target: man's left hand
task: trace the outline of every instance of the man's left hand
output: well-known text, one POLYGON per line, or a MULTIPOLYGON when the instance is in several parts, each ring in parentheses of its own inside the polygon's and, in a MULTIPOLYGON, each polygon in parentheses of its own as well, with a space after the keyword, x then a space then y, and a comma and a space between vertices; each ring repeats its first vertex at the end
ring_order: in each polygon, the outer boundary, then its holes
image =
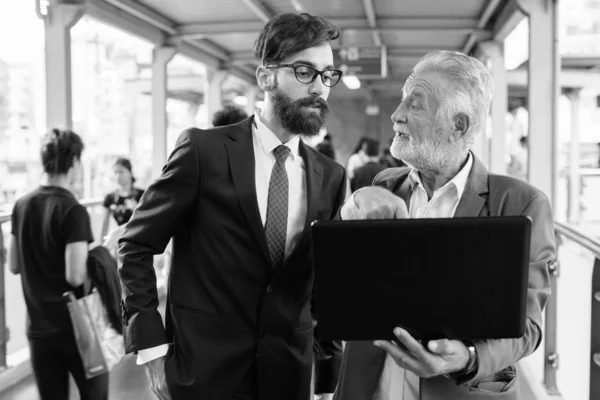
POLYGON ((333 393, 327 393, 325 394, 315 394, 314 396, 314 400, 332 400, 333 398, 333 393))
POLYGON ((459 371, 465 368, 469 359, 469 353, 467 348, 461 341, 444 339, 427 342, 427 348, 409 334, 406 330, 399 328, 395 328, 394 333, 398 340, 400 345, 387 341, 375 341, 374 344, 384 350, 393 358, 397 365, 411 371, 422 378, 427 378, 459 371))

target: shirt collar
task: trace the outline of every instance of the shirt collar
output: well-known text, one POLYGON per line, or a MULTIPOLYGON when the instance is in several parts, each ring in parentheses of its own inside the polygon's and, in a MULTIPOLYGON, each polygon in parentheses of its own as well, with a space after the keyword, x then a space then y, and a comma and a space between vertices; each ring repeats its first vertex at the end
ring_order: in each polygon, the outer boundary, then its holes
MULTIPOLYGON (((258 112, 254 116, 254 120, 253 127, 256 133, 261 149, 265 154, 272 155, 275 148, 282 144, 281 140, 262 122, 258 112)), ((300 135, 295 135, 283 145, 287 146, 290 150, 290 154, 294 160, 299 156, 299 149, 300 135)))
MULTIPOLYGON (((467 182, 473 163, 473 157, 469 151, 467 161, 463 168, 447 183, 443 187, 437 190, 445 190, 452 185, 457 189, 458 198, 461 198, 466 186, 467 182)), ((415 186, 422 185, 422 181, 421 180, 417 169, 412 168, 410 172, 408 177, 411 187, 411 191, 414 190, 415 186)))

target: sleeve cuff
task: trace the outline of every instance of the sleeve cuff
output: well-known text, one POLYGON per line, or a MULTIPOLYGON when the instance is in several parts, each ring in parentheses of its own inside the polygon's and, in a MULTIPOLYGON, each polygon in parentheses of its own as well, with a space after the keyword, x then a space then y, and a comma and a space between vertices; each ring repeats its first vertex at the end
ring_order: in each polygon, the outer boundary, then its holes
POLYGON ((151 361, 164 356, 167 354, 169 346, 168 344, 163 344, 158 346, 146 349, 139 350, 137 358, 137 365, 142 365, 147 363, 151 361))

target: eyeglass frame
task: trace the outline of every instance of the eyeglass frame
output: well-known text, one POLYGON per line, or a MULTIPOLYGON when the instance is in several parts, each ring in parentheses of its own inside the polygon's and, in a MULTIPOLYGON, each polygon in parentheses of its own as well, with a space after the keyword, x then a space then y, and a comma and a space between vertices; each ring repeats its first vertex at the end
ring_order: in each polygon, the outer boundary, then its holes
POLYGON ((334 87, 340 82, 343 75, 343 71, 335 69, 331 69, 319 70, 310 65, 305 64, 301 63, 296 63, 294 64, 278 64, 264 65, 265 68, 290 68, 294 69, 294 74, 298 82, 304 84, 308 84, 312 83, 316 80, 317 76, 320 76, 322 82, 326 87, 330 88, 334 87), (312 79, 308 82, 302 82, 298 77, 296 72, 296 68, 301 66, 313 69, 315 73, 312 79), (339 72, 339 77, 337 81, 334 85, 330 86, 325 83, 323 74, 328 71, 339 72))

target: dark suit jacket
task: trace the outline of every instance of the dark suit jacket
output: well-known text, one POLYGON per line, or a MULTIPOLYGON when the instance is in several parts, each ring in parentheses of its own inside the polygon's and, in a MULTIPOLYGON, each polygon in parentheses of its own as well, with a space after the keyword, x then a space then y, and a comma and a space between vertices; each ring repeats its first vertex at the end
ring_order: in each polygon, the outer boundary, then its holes
MULTIPOLYGON (((342 167, 301 142, 299 151, 304 160, 307 190, 307 215, 304 235, 282 267, 275 273, 270 265, 267 244, 256 199, 254 154, 251 129, 252 117, 238 124, 208 130, 188 129, 182 133, 159 179, 148 188, 120 240, 120 251, 126 350, 132 352, 166 343, 172 343, 165 362, 167 383, 173 399, 221 400, 230 398, 249 369, 256 367, 260 400, 309 399, 313 357, 313 318, 311 304, 314 277, 310 253, 309 225, 315 219, 332 219, 345 199, 345 172, 342 167), (166 329, 157 310, 158 301, 152 255, 161 253, 173 236, 172 262, 169 276, 166 329)), ((341 346, 324 342, 318 348, 316 391, 334 392, 341 359, 341 346)))
POLYGON ((354 171, 354 175, 350 182, 351 190, 353 192, 361 188, 372 185, 374 179, 385 167, 376 162, 370 161, 364 165, 358 168, 354 171))
MULTIPOLYGON (((552 211, 548 199, 541 191, 525 182, 505 176, 489 174, 481 162, 474 156, 474 162, 463 194, 454 217, 499 216, 527 215, 533 220, 530 253, 529 280, 527 303, 527 317, 525 333, 522 338, 478 341, 475 345, 478 356, 478 368, 474 376, 459 382, 441 376, 420 380, 420 396, 421 400, 464 399, 500 399, 505 400, 518 398, 518 380, 514 363, 533 352, 539 346, 542 336, 542 311, 550 294, 548 267, 556 258, 555 240, 552 211), (498 388, 492 388, 491 382, 501 382, 498 388)), ((335 399, 342 400, 370 400, 378 384, 386 353, 367 342, 351 342, 346 345, 340 380, 335 399)), ((383 171, 376 178, 374 184, 388 189, 404 199, 408 206, 410 195, 410 185, 407 178, 410 168, 394 168, 383 171)))

